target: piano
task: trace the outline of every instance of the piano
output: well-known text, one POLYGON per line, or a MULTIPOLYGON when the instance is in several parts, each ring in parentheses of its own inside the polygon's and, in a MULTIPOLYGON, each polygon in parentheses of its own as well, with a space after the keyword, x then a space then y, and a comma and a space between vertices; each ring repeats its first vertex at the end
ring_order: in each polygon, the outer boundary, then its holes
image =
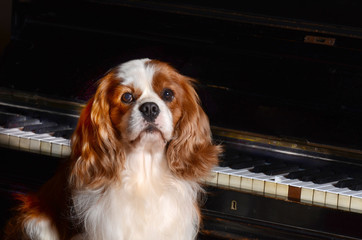
POLYGON ((15 203, 11 197, 13 193, 33 191, 50 178, 61 161, 65 161, 70 152, 70 138, 78 119, 80 111, 95 91, 95 83, 110 67, 131 59, 149 57, 168 62, 182 73, 198 80, 197 90, 212 125, 214 141, 223 145, 225 149, 219 164, 204 182, 207 194, 202 204, 203 222, 198 239, 362 239, 362 19, 360 15, 361 3, 357 1, 291 1, 279 0, 233 1, 229 0, 208 2, 204 1, 122 0, 13 0, 11 41, 2 53, 0 63, 0 162, 1 227, 8 218, 15 203))

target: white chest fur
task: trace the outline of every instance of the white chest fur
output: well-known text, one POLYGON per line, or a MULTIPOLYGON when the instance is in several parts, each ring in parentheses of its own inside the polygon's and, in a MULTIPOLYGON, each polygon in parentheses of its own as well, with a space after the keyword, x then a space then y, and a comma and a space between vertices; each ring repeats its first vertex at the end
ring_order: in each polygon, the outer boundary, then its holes
POLYGON ((121 172, 121 182, 116 182, 106 189, 90 190, 86 190, 73 194, 74 209, 85 228, 84 239, 91 240, 108 239, 106 240, 141 239, 153 239, 157 240, 168 239, 179 239, 186 240, 194 239, 197 232, 199 220, 197 205, 197 195, 200 189, 199 184, 175 178, 168 170, 163 154, 146 154, 144 152, 128 155, 125 167, 121 172))

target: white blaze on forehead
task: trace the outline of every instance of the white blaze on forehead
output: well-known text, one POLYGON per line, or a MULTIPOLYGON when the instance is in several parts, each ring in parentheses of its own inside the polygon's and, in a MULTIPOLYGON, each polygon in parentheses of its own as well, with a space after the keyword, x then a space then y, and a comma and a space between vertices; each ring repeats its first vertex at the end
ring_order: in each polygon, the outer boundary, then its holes
POLYGON ((155 72, 155 68, 151 65, 147 65, 145 64, 151 60, 146 58, 147 59, 142 59, 134 60, 127 62, 123 64, 119 67, 118 77, 122 79, 122 84, 136 88, 134 89, 139 89, 143 91, 152 89, 152 82, 153 76, 155 72))
POLYGON ((152 87, 152 83, 155 72, 158 70, 156 65, 146 63, 152 60, 148 59, 140 59, 138 60, 133 60, 125 63, 119 66, 117 75, 121 80, 121 84, 126 86, 133 87, 135 91, 140 91, 142 95, 138 96, 131 109, 127 125, 128 132, 127 133, 129 139, 133 141, 146 129, 149 123, 144 119, 143 115, 139 109, 141 105, 147 102, 154 102, 159 108, 159 113, 153 124, 155 124, 162 133, 165 140, 170 140, 173 132, 173 125, 172 114, 166 103, 162 100, 152 87))

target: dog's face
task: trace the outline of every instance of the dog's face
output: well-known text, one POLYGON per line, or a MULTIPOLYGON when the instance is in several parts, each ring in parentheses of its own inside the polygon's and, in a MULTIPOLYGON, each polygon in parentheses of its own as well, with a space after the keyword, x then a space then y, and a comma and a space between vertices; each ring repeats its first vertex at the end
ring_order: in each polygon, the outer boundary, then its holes
POLYGON ((80 179, 76 185, 83 185, 97 182, 101 183, 106 179, 112 179, 122 167, 127 155, 133 151, 156 151, 164 155, 170 171, 181 178, 197 180, 206 175, 217 162, 218 155, 221 151, 220 147, 212 144, 208 119, 200 106, 198 97, 192 85, 194 80, 180 74, 173 68, 167 64, 156 60, 142 59, 127 62, 114 69, 101 79, 96 93, 82 113, 76 130, 72 138, 72 157, 73 161, 72 172, 73 179, 80 179))
POLYGON ((111 91, 112 96, 110 113, 111 121, 118 130, 124 143, 135 147, 137 145, 157 142, 165 144, 171 140, 173 136, 175 126, 181 117, 182 111, 181 107, 183 102, 185 89, 183 89, 181 82, 186 80, 181 80, 181 75, 176 72, 168 65, 146 59, 128 62, 120 66, 115 72, 112 81, 118 81, 111 91))

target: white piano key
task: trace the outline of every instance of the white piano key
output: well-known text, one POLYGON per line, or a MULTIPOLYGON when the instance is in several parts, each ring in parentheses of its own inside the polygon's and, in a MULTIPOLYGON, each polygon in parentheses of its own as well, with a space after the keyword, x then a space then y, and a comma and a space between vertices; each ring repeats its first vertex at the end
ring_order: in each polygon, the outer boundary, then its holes
POLYGON ((226 169, 227 169, 229 168, 217 166, 213 168, 214 173, 215 172, 219 172, 222 171, 226 169))
POLYGON ((60 137, 56 138, 50 141, 51 143, 51 155, 53 156, 60 157, 62 154, 62 146, 65 142, 65 140, 66 139, 60 137))
POLYGON ((20 150, 25 150, 29 151, 30 147, 30 141, 31 137, 36 136, 36 134, 32 132, 25 132, 27 133, 23 135, 20 140, 19 147, 20 150))
POLYGON ((252 178, 242 176, 241 181, 241 189, 244 190, 248 191, 252 191, 252 178))
POLYGON ((256 173, 248 171, 246 171, 245 174, 243 174, 241 182, 241 188, 249 191, 249 190, 259 194, 264 194, 265 182, 267 180, 269 180, 273 178, 272 176, 268 176, 262 173, 256 173))
MULTIPOLYGON (((275 189, 269 189, 268 195, 269 194, 273 192, 274 192, 274 194, 280 198, 281 198, 285 199, 289 197, 289 186, 294 183, 298 181, 296 180, 292 180, 287 178, 283 176, 275 176, 275 189)), ((268 184, 268 188, 270 186, 274 187, 274 185, 268 184)))
MULTIPOLYGON (((263 193, 261 194, 265 194, 266 192, 266 187, 270 187, 270 184, 268 183, 276 184, 277 182, 275 176, 271 176, 263 174, 258 174, 253 177, 253 191, 263 193)), ((271 190, 269 188, 267 194, 270 194, 271 190)))
POLYGON ((218 173, 216 172, 212 172, 206 180, 206 182, 207 184, 217 186, 218 178, 218 173))
POLYGON ((29 132, 25 132, 18 129, 18 131, 15 131, 9 134, 9 147, 18 149, 20 146, 20 140, 22 137, 27 135, 28 133, 29 132))
POLYGON ((0 131, 0 144, 2 145, 9 146, 9 142, 10 138, 11 135, 20 131, 18 128, 13 128, 9 129, 3 128, 0 131))
POLYGON ((315 190, 314 191, 313 200, 313 204, 317 205, 324 206, 326 202, 326 193, 325 191, 315 190))
POLYGON ((41 152, 41 141, 44 139, 51 137, 49 134, 45 133, 46 134, 38 134, 35 136, 30 138, 30 143, 29 150, 33 152, 37 152, 37 153, 41 152))
POLYGON ((326 184, 316 184, 310 181, 290 180, 290 182, 286 181, 287 184, 292 186, 301 188, 300 199, 301 202, 308 203, 312 203, 316 205, 324 205, 325 203, 325 189, 322 188, 328 186, 332 186, 331 185, 330 183, 326 184))
POLYGON ((264 194, 265 182, 265 180, 257 177, 255 178, 253 178, 252 189, 252 191, 262 194, 264 194))
POLYGON ((355 192, 359 194, 356 194, 351 197, 350 210, 353 212, 362 213, 362 193, 358 193, 358 191, 355 192))
POLYGON ((327 189, 325 193, 325 206, 330 208, 334 208, 337 209, 338 207, 338 200, 340 195, 344 195, 344 192, 349 191, 346 189, 336 189, 338 190, 332 189, 327 189))
POLYGON ((288 198, 289 190, 289 186, 284 184, 278 183, 277 182, 276 189, 276 195, 279 196, 277 197, 288 198))
POLYGON ((219 171, 218 172, 218 176, 217 185, 220 186, 229 187, 229 178, 230 180, 229 176, 230 176, 229 172, 233 170, 227 167, 225 168, 224 168, 219 171))
MULTIPOLYGON (((313 198, 314 192, 313 188, 307 187, 308 186, 312 184, 312 182, 307 182, 301 181, 297 179, 286 179, 281 182, 281 183, 292 187, 300 189, 300 194, 299 201, 303 202, 304 203, 311 203, 313 202, 313 198)), ((296 199, 294 200, 299 200, 297 199, 296 199)), ((289 196, 289 191, 288 194, 289 196)))
POLYGON ((350 203, 346 203, 350 201, 350 197, 351 195, 347 192, 351 192, 352 191, 347 188, 338 188, 333 185, 337 182, 332 182, 334 183, 327 184, 324 186, 316 187, 315 193, 322 195, 321 191, 322 192, 324 192, 324 198, 325 196, 324 205, 327 207, 334 208, 338 208, 339 205, 340 209, 344 209, 349 208, 350 203))
POLYGON ((342 194, 340 194, 339 193, 338 198, 337 208, 341 210, 349 211, 350 209, 351 200, 351 196, 346 195, 342 194))
POLYGON ((330 208, 334 208, 336 209, 338 205, 338 194, 333 192, 328 192, 327 190, 325 198, 325 206, 330 208))
POLYGON ((230 175, 230 188, 234 188, 239 189, 241 188, 241 176, 235 175, 230 175))
POLYGON ((220 185, 235 188, 240 188, 241 179, 241 175, 245 174, 246 171, 247 173, 247 169, 237 169, 225 168, 224 170, 220 171, 219 172, 218 181, 218 185, 220 185))
POLYGON ((40 146, 40 153, 44 154, 49 155, 51 154, 52 140, 54 140, 57 138, 55 137, 51 136, 43 139, 41 139, 40 146))
MULTIPOLYGON (((306 188, 313 189, 313 193, 312 202, 314 205, 323 206, 325 206, 326 202, 326 194, 328 190, 334 188, 333 183, 320 184, 316 184, 312 182, 309 182, 311 183, 305 185, 304 188, 306 188)), ((331 205, 331 202, 330 203, 331 205)))
POLYGON ((314 194, 314 190, 311 188, 303 187, 301 190, 301 200, 299 201, 306 203, 313 203, 314 194))
POLYGON ((288 186, 290 185, 296 187, 301 187, 305 185, 305 182, 303 182, 297 179, 289 179, 283 176, 281 177, 279 177, 279 181, 276 181, 280 184, 288 185, 288 186))
POLYGON ((70 156, 71 152, 70 142, 68 139, 68 144, 62 146, 62 150, 61 155, 62 157, 66 157, 70 156))
POLYGON ((61 157, 68 157, 70 154, 71 150, 70 145, 70 141, 71 140, 67 139, 62 138, 64 139, 60 142, 61 144, 61 157))
POLYGON ((327 189, 329 189, 331 185, 330 184, 326 184, 319 186, 317 185, 319 184, 313 184, 309 185, 309 187, 314 189, 313 200, 313 204, 315 205, 324 206, 326 203, 326 193, 327 189))
POLYGON ((241 180, 241 189, 248 191, 252 191, 253 189, 253 180, 252 176, 256 176, 254 175, 256 174, 249 171, 248 171, 244 173, 241 180))
POLYGON ((351 195, 352 194, 348 193, 352 191, 347 188, 338 188, 333 185, 337 182, 331 182, 333 183, 321 184, 311 184, 307 186, 314 189, 313 202, 314 205, 320 205, 332 208, 337 208, 343 210, 349 210, 351 201, 351 195))
POLYGON ((270 181, 266 181, 265 184, 265 186, 264 191, 265 195, 271 196, 275 196, 276 195, 277 183, 275 182, 270 181))
POLYGON ((224 170, 222 169, 224 168, 216 166, 218 167, 214 167, 212 171, 208 177, 206 178, 205 182, 208 184, 212 185, 217 186, 218 182, 219 169, 220 170, 224 170))
MULTIPOLYGON (((358 204, 361 203, 361 199, 362 193, 358 191, 354 191, 347 188, 342 188, 341 187, 340 192, 338 195, 338 201, 337 208, 343 210, 350 211, 348 210, 354 211, 358 211, 362 210, 362 205, 358 204)), ((338 192, 334 190, 333 192, 338 192)))
POLYGON ((15 133, 20 131, 22 131, 17 128, 1 128, 1 129, 0 133, 3 134, 10 134, 15 133))

